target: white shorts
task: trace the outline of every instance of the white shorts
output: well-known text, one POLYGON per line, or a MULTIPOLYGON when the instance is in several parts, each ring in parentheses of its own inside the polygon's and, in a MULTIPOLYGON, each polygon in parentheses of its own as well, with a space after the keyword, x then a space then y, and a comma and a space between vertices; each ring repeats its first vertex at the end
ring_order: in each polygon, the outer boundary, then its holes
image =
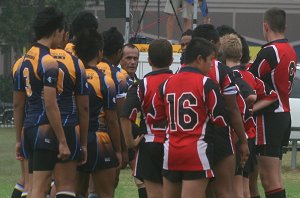
MULTIPOLYGON (((173 5, 176 12, 177 14, 180 10, 181 9, 182 11, 182 17, 188 19, 193 19, 193 5, 188 3, 184 0, 172 0, 173 5), (182 4, 182 9, 181 7, 182 4)), ((165 8, 164 12, 170 14, 174 14, 174 12, 171 5, 170 0, 167 0, 165 7, 165 8)))

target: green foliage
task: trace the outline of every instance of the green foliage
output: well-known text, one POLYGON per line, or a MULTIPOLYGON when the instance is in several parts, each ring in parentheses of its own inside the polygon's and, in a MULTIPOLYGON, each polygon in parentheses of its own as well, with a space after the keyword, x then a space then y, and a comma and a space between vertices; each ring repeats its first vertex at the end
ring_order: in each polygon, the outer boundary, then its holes
POLYGON ((12 80, 10 76, 0 76, 0 100, 3 102, 12 102, 12 80))
POLYGON ((80 10, 84 9, 85 4, 85 0, 7 0, 2 3, 2 11, 0 15, 0 39, 10 46, 12 46, 15 52, 17 57, 21 56, 24 47, 29 48, 32 38, 32 33, 31 29, 33 20, 37 11, 48 5, 56 7, 63 11, 69 23, 80 10))

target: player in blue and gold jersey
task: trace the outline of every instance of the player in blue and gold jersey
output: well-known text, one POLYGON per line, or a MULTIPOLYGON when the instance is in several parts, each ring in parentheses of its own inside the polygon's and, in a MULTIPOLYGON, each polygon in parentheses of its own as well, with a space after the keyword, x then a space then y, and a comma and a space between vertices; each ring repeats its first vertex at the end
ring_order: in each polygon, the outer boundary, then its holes
MULTIPOLYGON (((55 166, 58 161, 69 159, 70 151, 62 126, 60 117, 60 113, 57 102, 56 93, 56 89, 58 77, 58 65, 54 58, 50 55, 50 48, 55 48, 61 43, 64 32, 64 18, 63 14, 52 7, 47 7, 38 13, 34 21, 33 26, 37 41, 24 57, 18 72, 14 79, 15 83, 14 90, 21 92, 26 92, 26 115, 23 123, 24 131, 24 147, 29 155, 29 170, 32 175, 30 179, 32 185, 29 191, 29 197, 45 197, 50 186, 52 171, 55 168, 58 172, 58 167, 55 166)), ((24 108, 25 102, 14 97, 14 101, 20 101, 15 103, 15 107, 19 105, 24 108)), ((67 195, 63 195, 57 194, 57 197, 75 197, 75 193, 71 192, 67 195)), ((66 184, 63 188, 58 187, 58 191, 71 191, 66 184)), ((21 118, 18 122, 21 123, 21 118)))
MULTIPOLYGON (((101 59, 103 46, 102 36, 94 29, 89 30, 84 30, 76 36, 75 43, 75 51, 77 56, 84 62, 88 81, 90 88, 89 102, 90 104, 90 115, 88 139, 88 143, 87 147, 88 151, 88 156, 87 163, 80 167, 79 169, 81 173, 79 181, 84 181, 91 172, 96 192, 99 197, 114 197, 114 186, 116 173, 116 169, 120 166, 122 161, 120 143, 120 130, 116 108, 116 90, 114 82, 108 75, 104 75, 96 66, 101 59), (109 130, 107 131, 100 130, 101 128, 99 120, 99 116, 102 109, 105 111, 105 120, 109 130)), ((83 189, 84 187, 79 184, 82 189, 79 189, 81 195, 86 194, 87 189, 83 189)))

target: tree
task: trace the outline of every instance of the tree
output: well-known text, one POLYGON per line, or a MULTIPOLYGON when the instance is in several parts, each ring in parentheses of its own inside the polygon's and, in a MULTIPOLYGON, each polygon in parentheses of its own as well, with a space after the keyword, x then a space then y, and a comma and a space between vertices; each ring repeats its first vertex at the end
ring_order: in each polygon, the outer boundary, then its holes
POLYGON ((68 22, 70 22, 79 11, 83 9, 85 5, 85 1, 81 0, 11 0, 2 2, 2 11, 0 15, 0 40, 4 41, 8 45, 12 47, 16 54, 16 58, 21 56, 23 51, 24 47, 28 48, 32 40, 32 22, 37 11, 48 5, 56 7, 63 11, 68 22))

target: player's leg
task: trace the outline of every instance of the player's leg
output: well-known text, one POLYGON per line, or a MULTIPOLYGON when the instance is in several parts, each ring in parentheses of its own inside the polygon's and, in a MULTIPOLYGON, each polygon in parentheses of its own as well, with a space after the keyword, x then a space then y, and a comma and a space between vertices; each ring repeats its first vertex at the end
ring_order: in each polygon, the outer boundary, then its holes
POLYGON ((79 196, 85 197, 88 193, 89 183, 90 178, 91 178, 89 173, 84 172, 79 170, 77 170, 76 181, 76 195, 79 196))
MULTIPOLYGON (((136 185, 138 189, 138 192, 139 198, 147 198, 147 194, 146 189, 144 183, 141 179, 139 179, 133 175, 133 178, 136 185)), ((134 173, 135 171, 136 173, 135 169, 137 169, 137 163, 136 165, 137 159, 137 155, 135 155, 135 153, 133 149, 129 149, 128 151, 129 159, 129 163, 130 167, 134 173)))
POLYGON ((243 176, 243 194, 244 196, 243 197, 247 198, 251 197, 250 193, 249 184, 249 179, 247 175, 247 177, 243 176))
POLYGON ((244 188, 243 181, 243 176, 241 175, 235 175, 233 181, 233 197, 237 198, 241 198, 245 197, 243 195, 243 186, 244 188))
POLYGON ((182 177, 181 173, 177 171, 173 171, 163 170, 163 197, 166 198, 180 198, 182 193, 182 177))
POLYGON ((76 188, 77 182, 76 183, 77 173, 77 162, 79 158, 80 154, 79 135, 78 128, 75 126, 66 126, 68 127, 64 127, 64 131, 66 138, 68 146, 71 152, 70 158, 68 160, 64 161, 58 161, 55 167, 54 172, 54 176, 56 191, 56 197, 59 198, 75 197, 76 188))
MULTIPOLYGON (((173 35, 175 26, 175 15, 171 5, 170 0, 167 0, 164 12, 168 14, 166 24, 166 38, 167 40, 171 40, 173 39, 173 35)), ((172 0, 173 5, 174 7, 174 9, 177 13, 177 11, 180 6, 181 0, 172 0)))
POLYGON ((104 198, 112 198, 114 197, 115 181, 116 172, 116 168, 110 168, 108 169, 98 170, 93 173, 92 176, 94 184, 95 190, 99 197, 104 198))
POLYGON ((187 31, 188 29, 192 29, 192 24, 193 20, 192 22, 193 16, 193 5, 188 3, 185 1, 183 1, 183 10, 182 17, 184 18, 183 27, 183 32, 187 31))
POLYGON ((201 198, 205 198, 205 190, 208 183, 208 179, 206 178, 201 178, 203 179, 191 180, 183 180, 182 185, 182 192, 181 197, 184 198, 192 198, 196 196, 194 195, 198 195, 197 197, 201 198))
POLYGON ((260 197, 258 188, 258 184, 257 184, 259 172, 258 166, 257 163, 254 167, 253 173, 252 171, 249 175, 249 185, 250 193, 251 197, 255 198, 259 198, 260 197))

